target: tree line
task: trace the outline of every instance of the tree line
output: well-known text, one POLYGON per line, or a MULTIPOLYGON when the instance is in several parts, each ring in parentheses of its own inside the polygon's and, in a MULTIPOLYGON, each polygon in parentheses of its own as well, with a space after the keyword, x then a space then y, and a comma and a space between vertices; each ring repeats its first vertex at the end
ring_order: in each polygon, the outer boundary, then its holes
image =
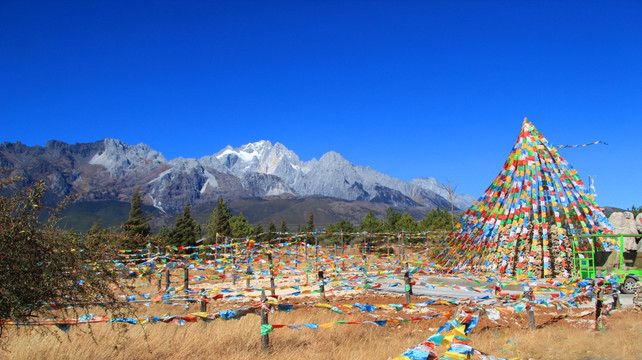
MULTIPOLYGON (((233 216, 223 198, 219 198, 216 206, 205 224, 199 224, 191 215, 191 206, 189 201, 170 227, 164 224, 158 234, 152 235, 149 223, 150 217, 143 212, 140 193, 138 189, 133 195, 131 201, 131 207, 127 221, 122 226, 122 231, 126 236, 122 248, 141 248, 148 245, 193 246, 200 244, 208 245, 224 243, 227 239, 236 238, 257 237, 261 241, 270 241, 289 231, 288 224, 282 219, 278 227, 274 221, 270 221, 265 229, 262 224, 251 224, 242 213, 233 216)), ((382 219, 378 219, 371 209, 357 226, 346 219, 340 219, 337 223, 328 225, 323 229, 317 229, 314 222, 314 213, 310 213, 305 225, 297 227, 296 232, 313 232, 317 230, 324 230, 325 234, 321 236, 321 241, 339 242, 338 236, 327 234, 338 233, 351 234, 360 232, 373 233, 413 233, 431 231, 451 231, 456 221, 454 214, 439 208, 427 212, 422 220, 418 222, 407 212, 401 213, 389 207, 382 219)), ((105 231, 98 222, 87 232, 105 231)), ((346 244, 353 240, 354 236, 344 236, 339 240, 346 244)))

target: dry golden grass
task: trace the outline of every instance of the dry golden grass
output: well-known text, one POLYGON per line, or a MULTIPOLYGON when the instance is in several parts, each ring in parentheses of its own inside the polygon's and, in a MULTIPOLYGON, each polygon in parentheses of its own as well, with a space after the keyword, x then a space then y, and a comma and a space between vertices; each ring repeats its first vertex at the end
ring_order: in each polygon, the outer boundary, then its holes
MULTIPOLYGON (((400 354, 408 348, 425 341, 447 319, 441 318, 382 327, 371 325, 335 325, 328 329, 313 330, 304 327, 301 331, 286 328, 276 329, 270 335, 271 352, 261 352, 259 327, 261 319, 255 315, 249 315, 238 320, 189 323, 183 326, 172 324, 125 325, 127 332, 118 331, 119 326, 108 324, 93 324, 90 329, 85 325, 73 327, 68 333, 58 332, 59 337, 34 333, 25 328, 8 328, 6 351, 0 353, 0 359, 255 359, 277 360, 301 359, 386 359, 400 354)), ((522 359, 642 359, 642 343, 638 340, 642 332, 642 314, 627 310, 618 311, 608 318, 605 331, 593 332, 591 316, 558 320, 554 314, 547 315, 543 313, 537 317, 538 323, 549 321, 548 325, 535 331, 526 330, 525 314, 503 315, 499 326, 484 319, 470 335, 475 348, 487 353, 506 358, 518 357, 522 359), (506 344, 509 339, 514 343, 512 348, 506 344)), ((372 316, 356 311, 351 315, 335 313, 325 309, 307 308, 288 313, 280 312, 270 314, 270 324, 326 323, 341 320, 372 320, 372 316)), ((156 315, 169 312, 176 314, 187 313, 182 308, 158 304, 141 309, 141 313, 156 315)), ((390 303, 395 298, 372 295, 369 303, 390 303)), ((234 304, 217 303, 211 307, 210 312, 226 308, 234 308, 234 304)), ((416 316, 405 313, 385 313, 377 310, 376 315, 384 317, 388 315, 405 317, 416 316)), ((454 309, 443 306, 434 308, 433 312, 444 313, 454 309)), ((360 296, 358 301, 366 304, 367 296, 360 296)), ((347 299, 340 299, 339 303, 349 303, 347 299)), ((189 311, 197 311, 197 307, 193 306, 189 311)), ((439 354, 446 350, 440 347, 439 354)))
MULTIPOLYGON (((68 334, 54 329, 54 334, 43 335, 26 328, 6 328, 6 350, 0 350, 0 359, 128 359, 228 359, 237 360, 352 359, 385 359, 399 355, 409 348, 424 341, 447 320, 443 317, 383 327, 372 325, 335 325, 331 328, 313 330, 305 327, 300 331, 286 328, 276 329, 270 335, 270 352, 261 352, 260 333, 260 318, 254 314, 238 320, 189 323, 183 326, 163 323, 140 325, 124 325, 100 324, 73 326, 68 334)), ((518 357, 522 359, 598 359, 607 360, 642 359, 642 314, 627 310, 618 310, 609 317, 604 331, 593 332, 592 316, 576 317, 581 311, 573 311, 568 319, 559 320, 560 315, 550 308, 536 310, 536 322, 544 327, 534 331, 527 330, 526 314, 502 314, 502 318, 497 325, 484 317, 470 335, 475 349, 504 358, 518 357), (514 344, 507 346, 509 340, 514 344)), ((355 321, 374 320, 373 314, 381 317, 398 316, 405 318, 422 316, 404 311, 397 313, 380 310, 370 314, 352 311, 352 315, 335 313, 326 309, 307 308, 297 309, 290 313, 280 312, 270 314, 270 324, 326 323, 341 320, 355 321)), ((352 293, 330 292, 327 299, 334 304, 378 304, 403 303, 403 296, 359 291, 352 293)), ((199 311, 197 303, 186 310, 181 306, 154 304, 149 306, 135 305, 135 310, 139 316, 179 315, 199 311)), ((207 307, 209 313, 250 304, 216 300, 207 307)), ((191 284, 195 288, 206 284, 217 288, 233 287, 230 282, 209 281, 191 284)), ((439 305, 427 309, 433 313, 443 314, 454 311, 454 307, 439 305)), ((300 296, 283 302, 300 303, 318 301, 318 296, 306 297, 300 296)), ((156 290, 155 281, 151 286, 147 285, 135 288, 139 293, 151 293, 156 290)), ((293 279, 279 279, 276 286, 286 286, 293 279)), ((263 278, 252 286, 267 286, 268 280, 263 278)), ((98 307, 93 314, 104 314, 98 307)), ((413 298, 413 302, 426 301, 421 298, 413 298)), ((442 347, 437 352, 442 355, 446 349, 442 347)), ((243 286, 246 282, 242 280, 235 287, 243 286)), ((181 278, 172 279, 180 285, 181 278)), ((284 289, 285 294, 293 289, 284 289)))
POLYGON ((618 310, 606 319, 605 329, 600 331, 594 331, 593 314, 582 318, 561 320, 537 330, 531 331, 514 327, 504 327, 478 332, 472 331, 471 338, 475 349, 506 358, 518 357, 522 359, 588 359, 621 360, 642 359, 642 313, 631 310, 618 310), (513 343, 507 345, 508 340, 513 343))
MULTIPOLYGON (((24 359, 145 359, 201 359, 205 358, 228 359, 362 359, 383 358, 403 352, 409 346, 424 341, 430 334, 426 322, 420 322, 382 327, 371 325, 336 325, 329 329, 314 330, 306 328, 300 331, 285 328, 276 330, 270 334, 271 353, 267 354, 260 352, 259 316, 249 315, 239 320, 191 323, 184 326, 163 323, 144 326, 129 326, 127 332, 123 334, 108 324, 94 324, 92 328, 95 342, 87 331, 87 326, 78 326, 73 328, 59 340, 50 335, 29 334, 23 329, 10 329, 7 352, 0 354, 1 358, 24 359)), ((270 322, 283 324, 313 322, 320 323, 345 320, 347 316, 320 309, 312 309, 286 313, 278 312, 270 315, 270 322)), ((355 314, 350 320, 367 319, 360 314, 355 314)), ((435 331, 442 320, 432 320, 435 331)))

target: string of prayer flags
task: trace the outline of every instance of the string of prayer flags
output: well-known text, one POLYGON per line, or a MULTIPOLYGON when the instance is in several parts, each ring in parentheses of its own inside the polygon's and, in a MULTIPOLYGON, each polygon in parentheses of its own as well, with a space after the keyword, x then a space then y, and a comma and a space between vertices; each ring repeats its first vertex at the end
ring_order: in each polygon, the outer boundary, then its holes
POLYGON ((609 145, 608 144, 600 140, 589 143, 580 145, 557 145, 558 148, 572 148, 583 147, 599 144, 609 145))
MULTIPOLYGON (((314 330, 331 328, 336 325, 365 325, 369 324, 384 327, 390 324, 397 325, 403 323, 407 323, 414 321, 430 320, 441 315, 442 314, 437 314, 433 315, 427 315, 420 317, 413 317, 409 319, 399 318, 392 318, 375 320, 371 321, 367 320, 361 321, 352 321, 342 320, 324 323, 315 323, 293 324, 271 324, 270 332, 273 329, 288 328, 290 329, 301 330, 305 327, 314 330)), ((262 324, 261 331, 262 336, 264 330, 262 324)))

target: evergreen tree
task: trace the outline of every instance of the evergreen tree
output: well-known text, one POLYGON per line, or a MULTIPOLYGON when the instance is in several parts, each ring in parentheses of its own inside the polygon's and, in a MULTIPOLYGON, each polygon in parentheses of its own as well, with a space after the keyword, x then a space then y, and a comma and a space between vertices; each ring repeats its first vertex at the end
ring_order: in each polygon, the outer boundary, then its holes
POLYGON ((342 245, 350 243, 355 237, 353 234, 357 231, 354 225, 349 221, 344 219, 340 219, 336 224, 331 224, 326 227, 326 232, 330 234, 329 237, 333 243, 337 243, 342 245))
POLYGON ((315 214, 311 213, 310 214, 307 221, 307 225, 305 230, 308 232, 313 232, 315 227, 314 224, 314 215, 315 214))
POLYGON ((370 210, 362 221, 360 225, 360 231, 370 233, 377 233, 382 231, 382 223, 375 216, 372 210, 370 210))
POLYGON ((273 220, 271 220, 268 225, 268 231, 272 233, 277 233, 277 229, 275 224, 273 220))
POLYGON ((273 220, 271 220, 268 225, 267 229, 268 233, 267 240, 271 240, 277 237, 277 229, 275 224, 273 220))
POLYGON ((259 223, 257 223, 254 227, 252 233, 256 238, 257 241, 265 241, 266 236, 263 226, 259 223))
POLYGON ((416 221, 409 213, 405 212, 406 213, 402 214, 398 221, 397 220, 396 227, 397 231, 412 232, 416 232, 418 228, 417 222, 416 221))
POLYGON ((151 228, 148 223, 149 219, 149 216, 144 214, 142 207, 142 202, 140 194, 140 188, 137 188, 132 197, 128 220, 123 225, 123 229, 129 240, 125 246, 128 245, 135 249, 145 242, 144 238, 150 234, 151 228))
POLYGON ((217 239, 217 235, 220 237, 227 237, 232 236, 232 229, 230 225, 231 213, 230 209, 227 206, 223 198, 219 198, 217 202, 217 206, 208 220, 208 226, 207 243, 211 244, 216 243, 217 239))
POLYGON ((280 225, 280 233, 286 233, 288 232, 288 228, 286 223, 285 220, 282 219, 280 225))
POLYGON ((163 241, 163 245, 169 244, 169 239, 171 231, 171 230, 166 224, 162 224, 161 228, 159 230, 158 234, 161 238, 163 241))
POLYGON ((241 212, 238 216, 232 216, 229 221, 231 230, 231 237, 236 238, 242 238, 250 236, 253 232, 253 228, 251 224, 245 218, 241 212))
POLYGON ((439 208, 427 212, 425 218, 419 222, 418 227, 419 231, 430 231, 445 230, 449 231, 453 230, 452 228, 451 215, 446 210, 439 208))
POLYGON ((171 230, 169 235, 168 244, 174 246, 195 246, 197 241, 200 237, 200 226, 191 216, 191 209, 189 201, 185 207, 182 214, 177 217, 171 230))
POLYGON ((391 232, 395 232, 399 230, 397 227, 397 223, 400 219, 401 218, 401 214, 393 210, 390 206, 386 211, 384 219, 385 219, 384 228, 385 231, 391 232))

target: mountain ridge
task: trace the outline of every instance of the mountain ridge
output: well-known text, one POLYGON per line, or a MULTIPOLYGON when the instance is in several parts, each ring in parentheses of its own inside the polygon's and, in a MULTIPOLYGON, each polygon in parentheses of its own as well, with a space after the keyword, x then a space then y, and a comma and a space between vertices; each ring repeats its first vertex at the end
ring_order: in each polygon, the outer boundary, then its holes
MULTIPOLYGON (((162 154, 143 143, 129 145, 117 139, 106 138, 95 142, 70 144, 55 140, 48 141, 44 147, 5 142, 0 145, 0 166, 12 169, 12 174, 25 177, 28 182, 39 178, 45 180, 49 192, 59 198, 75 192, 82 201, 109 200, 128 201, 135 190, 140 187, 144 203, 170 214, 177 214, 188 201, 193 204, 208 203, 222 196, 226 201, 246 197, 276 196, 286 194, 298 197, 319 196, 345 200, 379 203, 394 207, 421 208, 428 210, 438 207, 451 207, 443 187, 432 177, 415 179, 405 182, 364 166, 355 165, 335 151, 329 151, 319 158, 304 162, 297 154, 280 143, 263 140, 236 147, 228 146, 213 154, 196 159, 179 157, 168 161, 162 154)), ((475 201, 470 195, 456 194, 455 209, 465 209, 475 201)))

